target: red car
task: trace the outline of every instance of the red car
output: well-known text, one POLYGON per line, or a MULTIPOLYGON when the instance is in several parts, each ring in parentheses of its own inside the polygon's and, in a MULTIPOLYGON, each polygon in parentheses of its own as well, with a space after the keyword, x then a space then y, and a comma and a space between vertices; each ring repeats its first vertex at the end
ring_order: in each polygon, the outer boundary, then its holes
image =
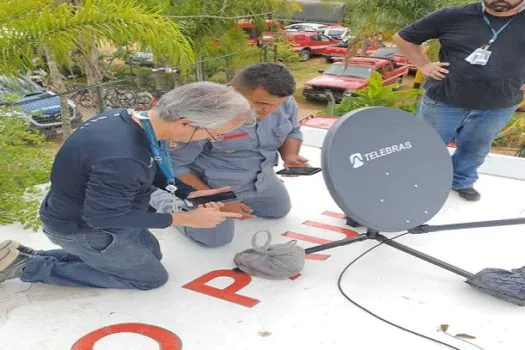
POLYGON ((253 21, 249 20, 239 20, 237 24, 239 28, 240 28, 248 35, 248 39, 253 46, 258 46, 263 44, 267 44, 272 42, 274 37, 277 33, 279 31, 283 29, 283 25, 279 22, 268 20, 265 21, 265 25, 262 37, 259 36, 256 29, 256 25, 253 21))
MULTIPOLYGON (((326 60, 329 63, 335 62, 340 60, 347 55, 348 51, 348 42, 346 39, 345 41, 341 41, 338 45, 326 47, 321 50, 320 53, 326 60)), ((380 41, 374 41, 370 43, 367 49, 367 56, 371 55, 379 49, 385 47, 380 41)), ((360 54, 360 49, 355 49, 352 56, 356 56, 360 54)))
POLYGON ((342 62, 337 62, 328 67, 321 75, 306 82, 303 91, 303 96, 308 100, 314 100, 327 101, 326 90, 331 92, 337 102, 341 101, 345 95, 351 95, 351 93, 365 88, 368 84, 368 80, 374 71, 379 72, 383 78, 385 85, 401 83, 403 79, 408 73, 408 66, 397 66, 393 61, 387 59, 366 57, 353 57, 346 64, 342 62))
POLYGON ((379 49, 369 56, 377 58, 383 58, 393 60, 396 65, 400 66, 404 66, 408 67, 409 71, 413 72, 417 71, 417 67, 405 56, 399 52, 399 48, 395 47, 385 47, 379 49))
POLYGON ((316 56, 321 55, 322 50, 327 47, 336 45, 340 43, 340 40, 333 39, 323 34, 315 32, 287 32, 286 35, 294 47, 293 51, 299 53, 300 59, 302 61, 306 61, 312 56, 316 56))

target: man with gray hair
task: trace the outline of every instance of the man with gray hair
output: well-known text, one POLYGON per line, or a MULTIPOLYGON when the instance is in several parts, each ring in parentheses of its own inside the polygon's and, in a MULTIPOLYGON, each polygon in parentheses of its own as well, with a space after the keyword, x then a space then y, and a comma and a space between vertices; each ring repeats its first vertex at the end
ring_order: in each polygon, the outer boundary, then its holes
MULTIPOLYGON (((293 96, 295 88, 295 81, 290 71, 283 65, 271 63, 263 63, 249 66, 237 74, 230 85, 248 99, 257 115, 257 124, 249 126, 245 125, 220 137, 215 137, 186 145, 183 149, 171 151, 175 175, 180 181, 177 185, 181 197, 194 190, 208 190, 225 186, 230 186, 240 200, 227 202, 221 210, 242 214, 242 220, 257 217, 272 219, 281 218, 287 215, 292 207, 287 189, 273 171, 280 155, 285 167, 308 167, 308 161, 298 154, 303 140, 298 121, 298 108, 293 96)), ((191 239, 204 246, 215 247, 229 243, 234 237, 234 222, 230 219, 213 228, 197 228, 181 225, 180 229, 191 239)), ((159 210, 159 205, 151 205, 159 210)))
MULTIPOLYGON (((181 226, 204 229, 214 227, 228 218, 239 218, 240 214, 221 211, 221 203, 207 203, 190 212, 158 213, 148 212, 149 199, 154 186, 174 192, 174 180, 167 147, 180 147, 177 143, 216 138, 246 123, 253 123, 255 118, 248 101, 232 88, 219 84, 200 82, 179 87, 164 95, 153 109, 142 113, 123 109, 106 111, 84 123, 65 142, 56 156, 51 173, 51 187, 42 203, 40 211, 44 232, 51 241, 63 249, 37 251, 13 241, 0 242, 0 282, 17 277, 26 282, 38 282, 64 286, 137 289, 146 290, 159 287, 168 281, 168 273, 161 262, 162 254, 157 240, 148 229, 181 226)), ((221 188, 216 190, 193 192, 190 197, 216 194, 230 189, 221 188)))

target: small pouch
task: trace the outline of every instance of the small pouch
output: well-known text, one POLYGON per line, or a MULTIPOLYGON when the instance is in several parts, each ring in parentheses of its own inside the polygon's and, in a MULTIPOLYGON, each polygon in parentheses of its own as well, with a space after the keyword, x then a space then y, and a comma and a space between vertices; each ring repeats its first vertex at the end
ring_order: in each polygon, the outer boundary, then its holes
POLYGON ((297 241, 290 241, 286 243, 271 245, 271 234, 267 231, 258 231, 252 238, 252 248, 241 252, 235 255, 234 262, 239 269, 248 274, 269 279, 287 279, 299 273, 303 269, 305 262, 305 253, 304 249, 296 245, 297 241), (266 242, 260 246, 257 242, 257 239, 260 234, 266 234, 266 242))

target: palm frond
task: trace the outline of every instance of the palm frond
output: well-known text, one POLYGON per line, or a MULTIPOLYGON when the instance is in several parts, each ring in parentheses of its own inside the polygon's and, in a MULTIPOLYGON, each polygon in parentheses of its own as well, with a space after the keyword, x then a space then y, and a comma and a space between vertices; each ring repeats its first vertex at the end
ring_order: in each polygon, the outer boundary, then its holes
POLYGON ((71 4, 63 3, 55 6, 49 5, 43 8, 39 12, 31 11, 12 20, 4 21, 3 26, 10 34, 0 36, 0 69, 9 70, 20 56, 36 49, 41 51, 45 47, 54 53, 58 62, 68 62, 70 50, 84 50, 82 37, 91 36, 98 42, 134 42, 143 47, 148 47, 158 56, 175 65, 183 64, 193 61, 193 57, 190 40, 184 36, 179 25, 162 15, 161 9, 151 9, 134 0, 84 0, 79 8, 72 8, 71 4))

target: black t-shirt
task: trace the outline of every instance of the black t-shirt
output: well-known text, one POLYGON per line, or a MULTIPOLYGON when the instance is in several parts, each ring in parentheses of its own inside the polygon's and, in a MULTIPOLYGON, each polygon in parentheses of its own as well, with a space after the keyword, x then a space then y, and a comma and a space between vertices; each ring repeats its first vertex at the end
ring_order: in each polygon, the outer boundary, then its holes
MULTIPOLYGON (((440 61, 450 63, 448 76, 440 81, 429 78, 425 83, 425 88, 429 97, 440 102, 463 108, 484 110, 509 107, 519 104, 523 98, 523 92, 519 90, 525 82, 525 11, 518 13, 513 20, 499 36, 489 49, 492 53, 487 66, 472 65, 465 60, 475 50, 487 44, 492 37, 492 32, 482 15, 482 6, 479 2, 459 7, 442 9, 433 13, 400 31, 399 36, 405 40, 418 45, 430 39, 439 39, 442 48, 439 54, 440 61)), ((485 13, 496 32, 505 25, 511 17, 496 17, 485 13)))
POLYGON ((154 184, 164 189, 165 178, 152 156, 145 132, 138 124, 133 121, 127 111, 122 109, 107 111, 89 120, 76 130, 65 142, 57 154, 51 171, 51 188, 41 206, 40 213, 43 223, 58 232, 72 233, 93 228, 98 229, 125 228, 165 228, 171 225, 171 214, 148 213, 149 201, 154 184))

